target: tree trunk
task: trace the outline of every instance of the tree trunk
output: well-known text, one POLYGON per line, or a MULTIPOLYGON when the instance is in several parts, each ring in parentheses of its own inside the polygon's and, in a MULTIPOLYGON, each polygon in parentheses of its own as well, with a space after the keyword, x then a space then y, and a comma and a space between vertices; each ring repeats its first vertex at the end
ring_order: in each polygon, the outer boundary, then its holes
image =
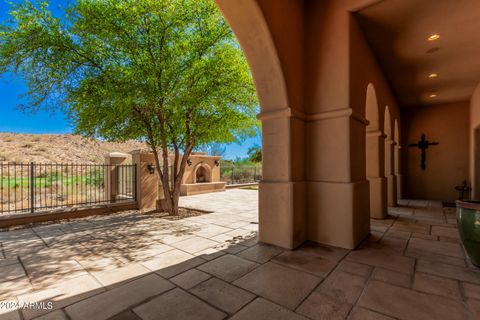
POLYGON ((171 183, 171 179, 168 168, 170 167, 169 159, 168 155, 163 154, 163 164, 161 167, 159 158, 158 153, 154 152, 156 164, 159 169, 158 171, 159 177, 163 187, 163 191, 164 197, 160 202, 160 209, 166 212, 170 215, 179 215, 179 202, 181 182, 184 174, 187 161, 191 153, 193 146, 187 146, 179 164, 180 165, 173 165, 172 168, 178 167, 178 172, 173 172, 173 189, 171 183))

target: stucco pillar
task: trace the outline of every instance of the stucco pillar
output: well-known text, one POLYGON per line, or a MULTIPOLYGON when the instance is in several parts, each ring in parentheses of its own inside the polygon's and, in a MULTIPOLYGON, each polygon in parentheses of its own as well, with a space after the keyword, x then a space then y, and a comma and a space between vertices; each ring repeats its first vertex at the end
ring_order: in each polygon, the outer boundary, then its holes
POLYGON ((370 232, 369 185, 365 173, 365 134, 367 122, 361 115, 357 114, 350 108, 337 110, 324 112, 310 115, 306 133, 307 145, 308 213, 308 235, 309 239, 320 243, 352 249, 358 245, 370 232))
POLYGON ((304 121, 295 115, 291 108, 277 111, 269 111, 258 116, 262 123, 262 135, 263 151, 262 178, 259 189, 259 241, 291 249, 296 247, 306 240, 306 220, 305 205, 306 185, 304 179, 304 121))
POLYGON ((159 184, 158 173, 156 172, 157 168, 155 168, 153 173, 148 169, 149 165, 155 165, 155 161, 153 153, 147 153, 137 150, 132 152, 131 151, 133 164, 136 164, 136 185, 137 189, 136 193, 138 206, 139 210, 146 209, 152 209, 156 208, 158 195, 159 184))
POLYGON ((387 204, 390 208, 396 206, 397 202, 397 192, 396 177, 394 174, 394 148, 396 144, 393 140, 388 137, 385 140, 385 174, 387 181, 387 204))
POLYGON ((395 158, 394 172, 396 180, 396 189, 397 201, 402 198, 402 184, 401 163, 401 146, 397 144, 394 147, 394 160, 395 158))
POLYGON ((384 175, 384 139, 385 135, 379 129, 374 131, 367 131, 366 140, 366 172, 370 187, 369 189, 370 193, 370 217, 376 219, 384 219, 387 215, 387 180, 384 175))
POLYGON ((125 164, 129 155, 127 154, 116 152, 112 152, 105 155, 105 162, 104 160, 105 165, 108 165, 104 171, 104 187, 106 199, 110 199, 111 202, 115 202, 117 197, 118 190, 117 180, 118 182, 118 171, 116 165, 120 165, 125 164))

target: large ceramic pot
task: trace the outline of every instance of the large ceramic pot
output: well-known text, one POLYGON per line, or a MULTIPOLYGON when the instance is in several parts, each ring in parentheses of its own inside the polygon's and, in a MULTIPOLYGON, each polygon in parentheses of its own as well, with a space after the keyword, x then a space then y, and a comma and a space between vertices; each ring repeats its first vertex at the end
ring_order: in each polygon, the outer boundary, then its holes
POLYGON ((456 201, 457 213, 457 220, 458 230, 465 249, 473 264, 480 267, 480 201, 456 201))

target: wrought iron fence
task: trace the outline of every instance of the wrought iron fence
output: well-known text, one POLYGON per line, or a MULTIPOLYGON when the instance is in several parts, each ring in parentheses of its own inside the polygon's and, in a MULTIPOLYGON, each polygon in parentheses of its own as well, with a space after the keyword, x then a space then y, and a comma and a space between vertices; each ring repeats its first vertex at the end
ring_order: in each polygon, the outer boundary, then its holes
POLYGON ((36 211, 60 208, 85 206, 125 201, 131 201, 136 199, 136 174, 135 165, 77 164, 44 164, 30 163, 26 164, 12 163, 0 163, 0 214, 28 212, 32 213, 36 211))
POLYGON ((220 174, 221 180, 229 184, 237 184, 252 183, 259 182, 262 177, 262 168, 254 166, 238 166, 236 167, 232 166, 226 167, 222 166, 220 169, 220 174))

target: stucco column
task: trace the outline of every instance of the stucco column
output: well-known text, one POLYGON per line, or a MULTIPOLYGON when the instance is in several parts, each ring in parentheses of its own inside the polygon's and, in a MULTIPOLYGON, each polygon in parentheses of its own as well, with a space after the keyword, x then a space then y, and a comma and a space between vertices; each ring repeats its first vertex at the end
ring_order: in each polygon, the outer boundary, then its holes
POLYGON ((390 208, 396 206, 397 202, 397 191, 396 178, 394 174, 394 148, 396 144, 393 140, 387 137, 385 140, 385 174, 387 181, 387 204, 390 208))
POLYGON ((125 164, 127 159, 130 156, 127 154, 116 152, 112 152, 105 155, 105 160, 104 162, 107 166, 104 172, 104 187, 106 199, 110 199, 111 202, 115 202, 117 197, 118 190, 118 184, 117 186, 118 178, 118 171, 116 165, 120 165, 125 164))
POLYGON ((396 180, 396 189, 397 201, 402 198, 402 184, 401 163, 401 146, 397 144, 394 147, 394 160, 395 158, 394 172, 396 180))
POLYGON ((262 178, 259 189, 259 241, 291 249, 296 247, 306 240, 306 220, 305 205, 306 185, 304 179, 304 123, 302 119, 295 115, 292 109, 288 108, 277 111, 271 111, 260 114, 259 118, 262 122, 262 137, 263 149, 262 178))
POLYGON ((309 116, 306 134, 307 142, 307 149, 308 209, 308 233, 309 239, 320 243, 352 249, 358 245, 370 232, 369 185, 365 173, 365 134, 367 122, 363 117, 349 108, 342 109, 314 114, 309 116))
POLYGON ((379 129, 374 131, 367 131, 366 140, 366 172, 370 187, 370 218, 383 219, 387 216, 387 180, 384 175, 384 141, 385 135, 379 129))
POLYGON ((155 165, 155 162, 153 153, 148 153, 137 150, 131 152, 133 164, 136 164, 136 185, 137 189, 136 194, 138 206, 138 209, 152 209, 156 208, 158 195, 159 184, 158 173, 156 172, 157 168, 154 168, 154 172, 149 171, 149 165, 155 165))

